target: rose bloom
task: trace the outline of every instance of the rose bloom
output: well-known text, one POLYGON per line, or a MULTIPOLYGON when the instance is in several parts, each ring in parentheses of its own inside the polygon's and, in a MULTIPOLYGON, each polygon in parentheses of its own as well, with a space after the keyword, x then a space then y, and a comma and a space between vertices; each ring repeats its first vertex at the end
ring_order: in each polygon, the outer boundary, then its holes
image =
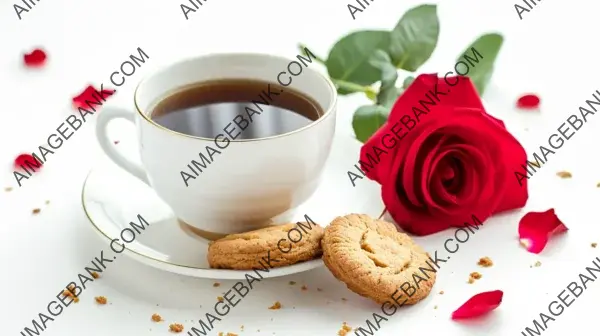
POLYGON ((386 123, 362 146, 360 156, 361 168, 367 177, 378 182, 382 187, 382 199, 390 215, 401 228, 416 235, 426 235, 435 233, 451 227, 463 227, 474 215, 483 222, 494 213, 523 207, 528 199, 527 180, 521 186, 514 181, 514 168, 526 164, 526 153, 523 147, 507 130, 503 122, 489 115, 485 110, 477 92, 469 78, 461 76, 438 78, 436 74, 420 75, 395 103, 386 123))

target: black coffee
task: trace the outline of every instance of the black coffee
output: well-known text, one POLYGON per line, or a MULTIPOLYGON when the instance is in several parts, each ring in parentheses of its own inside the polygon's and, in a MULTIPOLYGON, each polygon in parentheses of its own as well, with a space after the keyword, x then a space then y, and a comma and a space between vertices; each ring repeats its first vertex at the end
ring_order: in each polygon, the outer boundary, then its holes
POLYGON ((234 139, 250 139, 267 137, 290 132, 303 127, 318 119, 323 113, 318 104, 311 98, 290 88, 266 82, 243 79, 228 79, 203 82, 196 85, 186 87, 160 100, 152 110, 151 117, 155 122, 167 128, 180 133, 207 138, 213 138, 224 133, 224 128, 229 124, 233 124, 226 131, 233 135, 240 134, 234 139))

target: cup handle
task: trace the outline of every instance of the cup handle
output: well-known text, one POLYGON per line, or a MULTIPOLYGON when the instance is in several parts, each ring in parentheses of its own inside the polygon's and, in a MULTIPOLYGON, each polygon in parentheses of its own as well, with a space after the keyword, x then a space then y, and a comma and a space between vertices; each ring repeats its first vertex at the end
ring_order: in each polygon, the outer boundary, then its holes
POLYGON ((113 107, 104 107, 99 115, 97 119, 96 132, 96 136, 102 149, 111 160, 116 164, 148 185, 150 185, 145 169, 139 164, 132 161, 126 158, 120 153, 109 139, 107 135, 107 127, 112 120, 119 118, 125 119, 135 124, 134 114, 127 110, 113 107))

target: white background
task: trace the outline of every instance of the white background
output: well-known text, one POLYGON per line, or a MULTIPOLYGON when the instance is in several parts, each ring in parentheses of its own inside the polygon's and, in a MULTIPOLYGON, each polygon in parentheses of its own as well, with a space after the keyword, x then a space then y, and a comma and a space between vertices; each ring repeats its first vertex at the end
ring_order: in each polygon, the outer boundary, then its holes
MULTIPOLYGON (((16 155, 42 145, 71 111, 69 100, 89 83, 108 83, 108 76, 140 46, 150 58, 110 100, 110 104, 131 108, 134 85, 154 68, 193 55, 229 51, 255 51, 295 57, 297 42, 306 43, 312 51, 324 56, 339 37, 355 29, 391 29, 406 10, 419 3, 412 1, 377 0, 353 21, 342 0, 253 0, 210 0, 186 21, 176 1, 126 0, 81 1, 69 0, 42 0, 19 21, 10 1, 0 0, 0 134, 1 186, 16 187, 11 193, 0 192, 0 282, 4 301, 0 309, 1 335, 18 335, 46 306, 105 246, 93 232, 79 204, 82 180, 101 154, 94 137, 94 117, 49 158, 43 171, 17 188, 10 165, 16 155), (50 54, 47 66, 37 72, 22 67, 22 53, 36 46, 41 46, 50 54), (30 210, 40 207, 42 212, 34 217, 30 210)), ((384 324, 378 335, 518 335, 541 312, 547 312, 547 305, 600 253, 589 244, 600 239, 598 212, 600 174, 597 145, 600 141, 600 120, 595 116, 531 178, 529 205, 519 212, 494 217, 441 269, 432 295, 418 305, 398 312, 384 324), (527 210, 545 210, 553 206, 571 231, 552 242, 538 257, 517 246, 517 221, 527 210), (450 321, 449 314, 473 294, 496 289, 505 291, 503 304, 486 318, 465 324, 450 321), (496 264, 482 271, 475 262, 487 254, 496 264), (470 286, 466 281, 471 271, 481 271, 483 278, 470 286), (554 175, 559 170, 571 170, 574 179, 562 180, 554 175), (543 266, 530 268, 538 259, 543 266)), ((440 4, 441 32, 438 47, 422 72, 444 72, 451 68, 458 54, 481 33, 498 30, 506 37, 486 99, 491 103, 491 113, 504 119, 530 153, 547 142, 548 136, 599 87, 597 62, 596 1, 542 2, 520 21, 510 1, 452 0, 440 4), (518 112, 511 108, 518 93, 537 91, 543 99, 542 113, 518 112)), ((167 323, 180 322, 189 327, 198 325, 192 321, 211 311, 216 298, 235 282, 221 281, 221 288, 212 288, 213 281, 189 278, 163 273, 122 257, 85 291, 80 303, 69 306, 42 335, 168 335, 167 323), (112 304, 98 307, 92 299, 99 294, 107 297, 112 304), (159 313, 168 321, 159 325, 150 321, 152 313, 159 313)), ((324 268, 302 274, 261 282, 213 331, 234 332, 244 335, 335 335, 343 321, 358 328, 379 306, 347 290, 324 268), (274 312, 266 308, 279 299, 285 308, 274 312), (307 284, 309 291, 300 291, 300 284, 307 284), (296 286, 287 285, 290 280, 299 282, 296 286)), ((594 282, 543 334, 560 336, 577 329, 594 330, 600 284, 594 282)), ((367 99, 359 96, 340 99, 340 132, 352 133, 349 123, 353 111, 367 99)), ((417 240, 430 251, 440 250, 450 231, 417 240)), ((134 136, 132 132, 116 135, 124 142, 134 136)))

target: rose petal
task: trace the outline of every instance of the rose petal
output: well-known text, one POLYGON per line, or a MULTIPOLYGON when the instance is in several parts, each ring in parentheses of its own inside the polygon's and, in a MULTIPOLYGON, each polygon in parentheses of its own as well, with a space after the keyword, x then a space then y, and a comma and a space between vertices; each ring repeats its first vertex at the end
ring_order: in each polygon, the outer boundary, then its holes
POLYGON ((39 49, 35 49, 26 55, 25 53, 23 57, 25 65, 29 67, 38 67, 43 66, 47 58, 46 54, 43 50, 39 49))
POLYGON ((566 232, 568 229, 555 214, 555 210, 552 208, 544 212, 529 212, 522 217, 519 223, 518 231, 521 244, 525 246, 528 251, 537 254, 541 252, 545 247, 550 237, 556 234, 566 232))
POLYGON ((27 162, 31 166, 37 169, 40 169, 43 164, 35 159, 31 154, 28 154, 24 153, 17 156, 14 161, 14 167, 18 169, 24 167, 28 167, 27 162), (41 167, 36 167, 39 165, 41 167))
MULTIPOLYGON (((113 94, 114 94, 115 90, 104 90, 100 91, 95 89, 93 85, 90 85, 78 95, 72 99, 74 107, 77 108, 81 107, 82 108, 88 107, 92 103, 96 102, 113 94), (87 100, 90 104, 86 103, 87 100)), ((93 104, 96 105, 98 104, 93 104)))
POLYGON ((452 313, 452 319, 463 319, 477 317, 489 312, 497 308, 501 304, 503 296, 503 292, 500 290, 496 290, 494 291, 484 292, 475 295, 468 300, 461 306, 452 313))
POLYGON ((540 97, 532 93, 523 95, 517 99, 517 107, 521 109, 530 110, 537 109, 540 105, 540 97))

